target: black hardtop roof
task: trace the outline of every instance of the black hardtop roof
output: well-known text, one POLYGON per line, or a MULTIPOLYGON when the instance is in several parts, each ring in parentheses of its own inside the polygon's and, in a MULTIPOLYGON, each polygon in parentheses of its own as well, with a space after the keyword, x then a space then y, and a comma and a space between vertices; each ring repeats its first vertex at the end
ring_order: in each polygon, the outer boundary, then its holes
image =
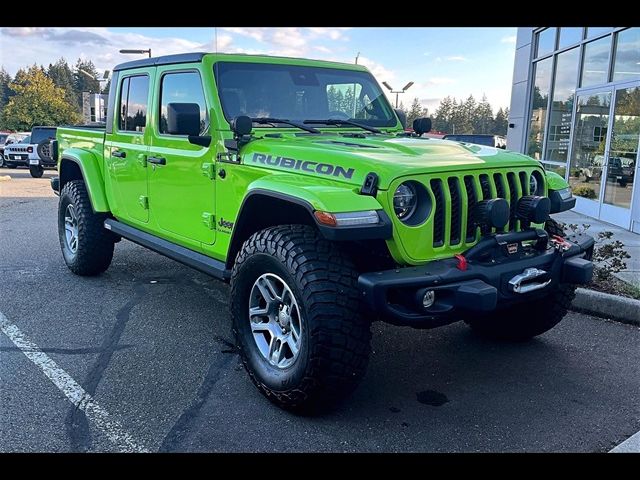
POLYGON ((117 71, 136 68, 172 64, 188 63, 197 62, 201 62, 203 57, 209 52, 194 52, 192 53, 187 53, 161 56, 142 59, 119 64, 114 67, 113 71, 117 71))

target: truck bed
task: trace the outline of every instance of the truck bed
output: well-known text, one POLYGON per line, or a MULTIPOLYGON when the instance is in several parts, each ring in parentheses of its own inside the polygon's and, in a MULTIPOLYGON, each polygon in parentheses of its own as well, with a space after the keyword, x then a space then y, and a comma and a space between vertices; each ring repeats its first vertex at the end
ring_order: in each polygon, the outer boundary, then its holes
POLYGON ((64 154, 65 150, 72 149, 79 149, 92 152, 102 165, 105 135, 105 129, 104 125, 84 125, 82 126, 72 126, 58 127, 56 137, 59 143, 60 159, 64 154))

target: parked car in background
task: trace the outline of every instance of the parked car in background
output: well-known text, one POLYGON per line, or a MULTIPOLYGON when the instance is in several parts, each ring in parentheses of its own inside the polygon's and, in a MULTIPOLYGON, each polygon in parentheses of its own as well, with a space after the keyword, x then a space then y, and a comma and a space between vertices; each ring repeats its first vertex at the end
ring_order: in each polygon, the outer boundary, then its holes
POLYGON ((504 136, 487 134, 448 134, 443 137, 443 139, 468 143, 490 146, 497 148, 506 149, 506 139, 504 136))
POLYGON ((19 166, 28 166, 28 147, 30 143, 31 136, 29 135, 21 139, 6 145, 3 154, 3 166, 9 168, 15 168, 19 166))
POLYGON ((20 141, 30 134, 27 132, 16 132, 18 133, 10 132, 0 132, 0 167, 6 166, 5 163, 4 151, 5 147, 11 144, 16 143, 20 141))
POLYGON ((56 131, 56 127, 51 127, 39 126, 33 128, 30 136, 19 143, 15 143, 10 145, 5 148, 5 162, 8 167, 12 168, 18 166, 28 166, 32 177, 37 178, 42 177, 45 168, 56 168, 56 162, 52 159, 50 149, 50 140, 55 139, 56 131))

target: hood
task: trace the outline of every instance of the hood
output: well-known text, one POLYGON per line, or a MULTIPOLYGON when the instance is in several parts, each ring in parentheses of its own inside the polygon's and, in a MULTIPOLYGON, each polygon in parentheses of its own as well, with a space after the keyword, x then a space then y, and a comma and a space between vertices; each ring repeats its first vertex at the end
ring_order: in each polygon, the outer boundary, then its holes
POLYGON ((322 135, 304 134, 276 134, 251 141, 241 149, 242 164, 334 180, 360 186, 368 173, 375 172, 379 177, 379 188, 386 189, 393 180, 403 176, 450 171, 483 170, 494 168, 517 167, 530 167, 539 163, 533 159, 518 153, 491 147, 439 139, 400 137, 388 135, 365 135, 356 137, 323 133, 322 135))

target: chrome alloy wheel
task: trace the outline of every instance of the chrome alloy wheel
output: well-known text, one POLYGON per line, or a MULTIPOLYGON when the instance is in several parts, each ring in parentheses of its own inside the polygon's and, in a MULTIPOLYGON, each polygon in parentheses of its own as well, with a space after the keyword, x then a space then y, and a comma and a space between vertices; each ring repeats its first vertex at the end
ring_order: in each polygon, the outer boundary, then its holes
POLYGON ((265 273, 254 282, 249 299, 249 317, 254 340, 262 356, 273 366, 284 369, 293 364, 297 359, 301 345, 302 321, 300 309, 291 289, 281 277, 271 273, 265 273))
POLYGON ((74 255, 77 251, 78 245, 78 221, 76 212, 75 208, 73 204, 69 204, 66 208, 64 220, 65 226, 65 237, 67 246, 74 255))

